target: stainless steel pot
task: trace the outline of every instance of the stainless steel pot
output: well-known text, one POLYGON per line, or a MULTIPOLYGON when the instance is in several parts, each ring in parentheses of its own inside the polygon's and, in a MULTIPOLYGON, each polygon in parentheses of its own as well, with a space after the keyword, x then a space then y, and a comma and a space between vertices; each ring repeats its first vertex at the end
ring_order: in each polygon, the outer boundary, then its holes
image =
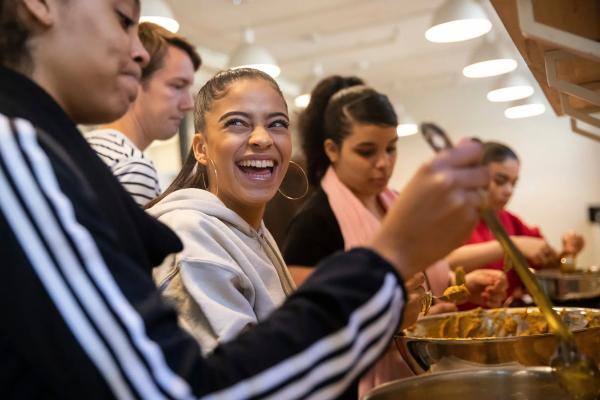
POLYGON ((497 368, 475 369, 443 372, 423 375, 413 378, 404 379, 381 386, 368 394, 365 400, 421 400, 425 399, 448 400, 563 400, 570 398, 558 384, 554 378, 549 367, 537 367, 533 368, 497 368))

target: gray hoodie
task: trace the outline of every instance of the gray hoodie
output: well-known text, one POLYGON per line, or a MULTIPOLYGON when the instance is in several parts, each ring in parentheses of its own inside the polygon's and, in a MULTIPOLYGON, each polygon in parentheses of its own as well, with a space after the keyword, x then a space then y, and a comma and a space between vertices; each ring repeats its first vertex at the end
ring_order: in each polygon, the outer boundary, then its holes
POLYGON ((182 325, 199 340, 204 352, 211 352, 219 342, 231 340, 244 329, 266 318, 269 313, 282 303, 295 287, 274 239, 262 222, 258 231, 254 229, 237 214, 228 208, 214 195, 207 191, 199 189, 181 189, 169 195, 147 211, 173 229, 184 243, 184 251, 170 256, 153 272, 154 279, 163 293, 177 307, 182 325))

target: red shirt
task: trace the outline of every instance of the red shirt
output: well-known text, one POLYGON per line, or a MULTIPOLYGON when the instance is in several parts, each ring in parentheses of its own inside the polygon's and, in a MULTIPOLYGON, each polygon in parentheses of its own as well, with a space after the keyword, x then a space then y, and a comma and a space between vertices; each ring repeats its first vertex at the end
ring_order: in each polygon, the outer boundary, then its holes
MULTIPOLYGON (((525 236, 543 238, 538 228, 531 228, 526 225, 516 216, 505 210, 498 212, 498 218, 510 236, 525 236)), ((481 219, 468 240, 465 244, 471 244, 487 242, 495 239, 492 233, 481 219)), ((508 287, 507 294, 510 295, 515 288, 522 286, 521 280, 512 268, 507 274, 508 287)), ((495 261, 480 267, 485 268, 503 270, 503 257, 495 261)), ((468 303, 459 308, 464 309, 474 308, 468 303)), ((534 268, 537 266, 529 265, 534 268)))

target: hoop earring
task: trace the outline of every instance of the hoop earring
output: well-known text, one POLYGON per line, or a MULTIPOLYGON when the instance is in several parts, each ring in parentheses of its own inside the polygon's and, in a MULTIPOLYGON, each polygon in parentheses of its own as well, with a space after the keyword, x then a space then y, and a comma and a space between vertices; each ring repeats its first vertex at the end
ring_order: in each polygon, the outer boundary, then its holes
MULTIPOLYGON (((295 165, 301 172, 304 178, 305 184, 305 189, 302 195, 298 197, 293 197, 286 194, 281 190, 281 186, 278 190, 279 193, 284 197, 290 200, 298 200, 304 198, 307 194, 309 190, 309 184, 306 172, 304 170, 299 164, 291 160, 290 159, 289 164, 290 165, 295 165)), ((286 175, 287 177, 287 172, 286 175)))
POLYGON ((206 175, 205 170, 198 172, 199 167, 200 163, 201 162, 197 161, 194 166, 190 174, 190 178, 193 179, 199 172, 202 178, 202 182, 203 186, 202 189, 207 190, 208 190, 208 185, 206 181, 206 175))
MULTIPOLYGON (((218 179, 218 175, 215 163, 214 162, 212 159, 208 158, 209 163, 212 164, 214 172, 216 185, 216 191, 215 196, 218 196, 219 190, 218 179)), ((208 172, 208 166, 207 168, 207 174, 208 172)), ((205 187, 208 189, 208 186, 205 187)), ((205 183, 206 185, 206 182, 205 183)))
POLYGON ((203 184, 204 186, 204 190, 208 190, 209 189, 206 179, 206 173, 203 171, 201 172, 203 184))

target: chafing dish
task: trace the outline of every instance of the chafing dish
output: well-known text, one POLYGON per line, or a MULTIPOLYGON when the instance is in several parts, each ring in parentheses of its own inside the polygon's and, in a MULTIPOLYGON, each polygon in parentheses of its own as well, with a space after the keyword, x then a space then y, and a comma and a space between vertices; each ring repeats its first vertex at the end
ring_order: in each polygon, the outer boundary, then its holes
POLYGON ((542 270, 536 271, 536 277, 543 291, 552 299, 560 301, 589 299, 600 296, 600 269, 593 267, 585 271, 563 272, 559 270, 542 270))
MULTIPOLYGON (((530 319, 529 316, 541 316, 536 307, 458 312, 423 317, 410 329, 395 337, 396 345, 412 370, 418 375, 426 372, 495 365, 547 366, 555 351, 558 341, 554 335, 548 333, 532 334, 530 324, 544 323, 542 317, 530 319), (448 321, 455 322, 450 329, 448 321), (525 333, 527 336, 514 336, 525 333)), ((556 307, 557 311, 573 331, 577 345, 585 354, 600 363, 600 310, 580 308, 556 307)), ((545 331, 542 324, 540 330, 545 331)))
POLYGON ((364 400, 421 400, 427 398, 445 400, 478 400, 485 399, 508 400, 564 400, 570 398, 555 380, 549 367, 535 367, 531 368, 493 368, 452 371, 429 374, 397 381, 379 387, 368 394, 364 400))

